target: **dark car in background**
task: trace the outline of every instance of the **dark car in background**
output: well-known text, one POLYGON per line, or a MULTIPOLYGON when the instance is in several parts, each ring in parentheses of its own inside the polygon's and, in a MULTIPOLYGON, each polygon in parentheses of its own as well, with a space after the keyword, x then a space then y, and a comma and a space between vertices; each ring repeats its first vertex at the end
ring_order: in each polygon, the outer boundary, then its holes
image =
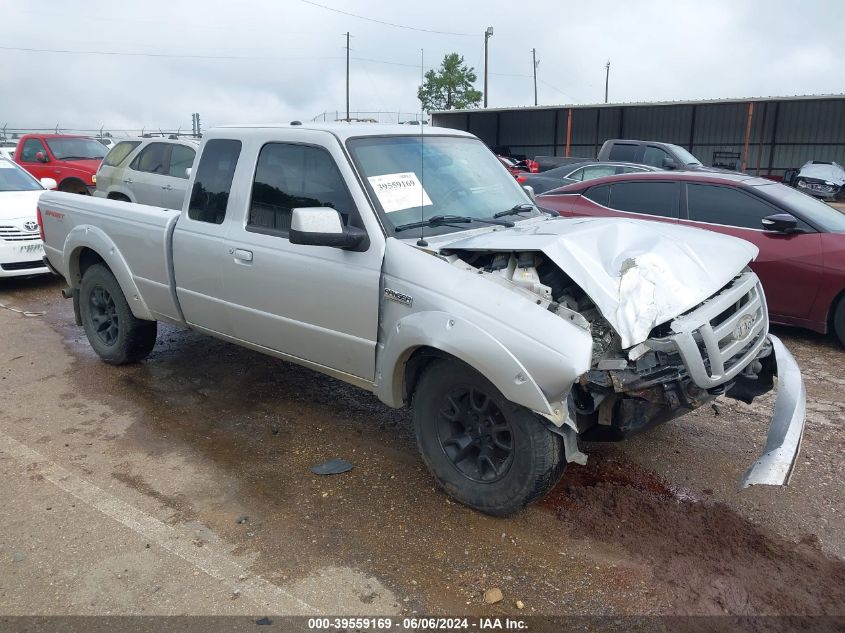
POLYGON ((705 166, 698 158, 684 148, 674 144, 661 142, 625 139, 609 139, 603 143, 597 157, 597 161, 614 161, 644 164, 665 170, 710 171, 725 171, 718 168, 705 166))
POLYGON ((517 175, 517 181, 524 186, 531 186, 536 195, 569 184, 591 180, 596 178, 618 174, 641 172, 658 171, 658 168, 649 166, 629 163, 598 162, 593 160, 587 160, 580 162, 570 163, 544 172, 533 174, 523 173, 517 175))
POLYGON ((779 324, 802 327, 822 333, 832 331, 845 346, 845 215, 813 197, 771 180, 735 173, 665 172, 615 175, 567 186, 538 196, 537 204, 565 216, 600 216, 633 217, 692 226, 740 237, 756 245, 760 253, 751 265, 764 286, 771 321, 779 324))

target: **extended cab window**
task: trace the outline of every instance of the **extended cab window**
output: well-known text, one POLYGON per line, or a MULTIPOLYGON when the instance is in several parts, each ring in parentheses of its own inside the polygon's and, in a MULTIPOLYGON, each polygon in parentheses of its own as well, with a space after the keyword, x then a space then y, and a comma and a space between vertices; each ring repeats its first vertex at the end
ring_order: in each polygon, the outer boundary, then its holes
POLYGON ((140 145, 140 141, 123 141, 116 144, 109 152, 103 160, 103 164, 106 166, 113 166, 115 167, 121 164, 138 145, 140 145))
POLYGON ((43 145, 39 139, 28 139, 24 144, 21 153, 21 161, 28 162, 36 162, 36 154, 39 152, 44 152, 46 153, 43 145))
POLYGON ((270 143, 261 148, 252 191, 247 230, 285 236, 290 228, 292 209, 306 207, 330 207, 339 211, 346 225, 353 210, 353 201, 338 169, 329 152, 322 148, 296 144, 270 143))
POLYGON ((609 206, 614 209, 627 212, 638 213, 673 218, 678 218, 678 182, 652 182, 640 181, 638 182, 629 182, 613 183, 611 187, 609 206))
POLYGON ((192 166, 195 156, 195 150, 189 147, 181 145, 173 145, 172 147, 169 165, 169 176, 187 179, 188 177, 186 170, 192 166))
POLYGON ((690 220, 743 228, 762 229, 762 219, 770 215, 779 213, 779 210, 756 197, 733 188, 710 185, 687 183, 687 201, 690 220))
POLYGON ((170 145, 163 143, 151 143, 141 151, 130 166, 133 170, 158 174, 166 174, 168 171, 168 165, 170 145))
POLYGON ((218 224, 223 224, 234 174, 242 145, 239 140, 227 139, 214 139, 207 142, 198 165, 189 203, 188 217, 193 220, 218 224))
POLYGON ((636 156, 639 146, 630 144, 620 143, 616 143, 612 145, 608 160, 614 161, 629 162, 636 162, 636 156))

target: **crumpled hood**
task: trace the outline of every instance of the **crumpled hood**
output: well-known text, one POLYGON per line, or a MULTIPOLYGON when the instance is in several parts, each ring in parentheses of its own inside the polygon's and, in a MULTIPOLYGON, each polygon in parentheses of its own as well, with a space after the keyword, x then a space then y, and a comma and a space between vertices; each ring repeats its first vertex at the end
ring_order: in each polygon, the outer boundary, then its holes
POLYGON ((757 255, 758 249, 749 242, 714 232, 660 222, 611 218, 555 218, 533 222, 527 222, 510 229, 491 231, 461 238, 459 233, 430 238, 431 244, 439 249, 477 251, 542 251, 588 294, 602 314, 621 337, 624 349, 646 340, 653 328, 689 310, 722 288, 757 255))
POLYGON ((801 169, 798 175, 830 182, 840 186, 845 184, 845 169, 836 163, 828 164, 820 164, 806 163, 801 169))

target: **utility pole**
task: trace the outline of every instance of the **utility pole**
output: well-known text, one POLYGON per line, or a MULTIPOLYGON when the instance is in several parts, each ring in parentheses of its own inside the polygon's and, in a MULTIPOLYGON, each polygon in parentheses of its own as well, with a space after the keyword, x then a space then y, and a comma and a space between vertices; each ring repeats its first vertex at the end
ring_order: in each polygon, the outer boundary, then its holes
POLYGON ((349 91, 350 79, 349 75, 350 65, 350 34, 348 31, 346 34, 346 119, 348 123, 350 116, 350 104, 349 91))
POLYGON ((534 89, 534 105, 536 106, 538 105, 537 82, 537 68, 539 63, 536 59, 536 49, 532 48, 533 75, 534 89))
POLYGON ((493 27, 489 26, 485 31, 484 52, 484 91, 483 98, 484 108, 486 108, 488 104, 488 40, 493 34, 493 27))
POLYGON ((608 104, 609 82, 609 78, 610 60, 608 60, 606 64, 606 78, 605 93, 605 97, 604 102, 608 104))

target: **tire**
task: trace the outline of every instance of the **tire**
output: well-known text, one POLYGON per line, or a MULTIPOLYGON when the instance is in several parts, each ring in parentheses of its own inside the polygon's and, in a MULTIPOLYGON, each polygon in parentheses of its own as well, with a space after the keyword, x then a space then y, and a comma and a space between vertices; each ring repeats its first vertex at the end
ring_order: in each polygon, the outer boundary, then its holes
POLYGON ((834 333, 839 342, 843 346, 845 346, 845 295, 839 299, 834 311, 831 324, 834 333))
POLYGON ((105 265, 95 264, 86 270, 81 283, 79 300, 81 320, 89 342, 96 353, 107 363, 118 365, 140 361, 150 354, 155 344, 157 331, 157 323, 136 318, 132 313, 124 295, 115 277, 105 265))
POLYGON ((444 360, 434 360, 421 376, 414 394, 414 423, 418 447, 428 468, 440 486, 457 501, 472 508, 494 516, 506 516, 519 510, 545 494, 558 482, 566 465, 561 438, 547 429, 536 414, 507 400, 487 379, 462 363, 444 360))

